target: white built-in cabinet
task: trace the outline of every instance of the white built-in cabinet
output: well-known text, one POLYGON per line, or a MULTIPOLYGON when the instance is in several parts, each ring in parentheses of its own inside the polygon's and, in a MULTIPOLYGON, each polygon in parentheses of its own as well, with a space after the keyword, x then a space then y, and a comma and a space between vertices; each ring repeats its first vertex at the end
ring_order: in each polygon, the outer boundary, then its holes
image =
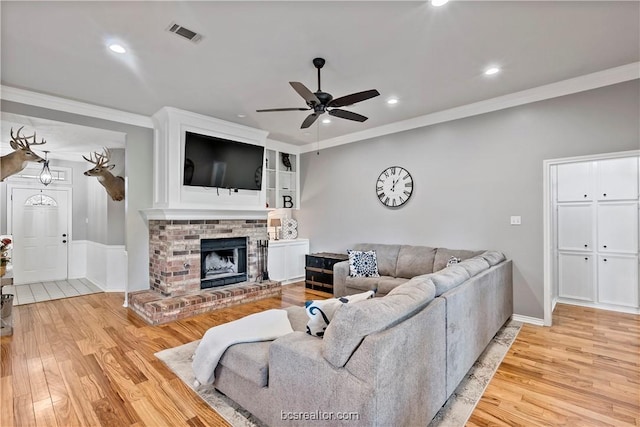
POLYGON ((565 302, 586 302, 607 308, 639 308, 638 252, 639 160, 637 156, 562 164, 557 166, 556 185, 556 214, 555 218, 557 267, 558 297, 565 302))
POLYGON ((299 191, 298 156, 294 154, 271 149, 267 149, 265 153, 266 196, 266 202, 267 208, 273 209, 286 208, 291 208, 295 209, 299 208, 299 191))
POLYGON ((268 250, 268 270, 270 279, 279 281, 285 284, 303 280, 305 276, 305 257, 309 252, 309 239, 295 239, 293 240, 270 240, 268 250))

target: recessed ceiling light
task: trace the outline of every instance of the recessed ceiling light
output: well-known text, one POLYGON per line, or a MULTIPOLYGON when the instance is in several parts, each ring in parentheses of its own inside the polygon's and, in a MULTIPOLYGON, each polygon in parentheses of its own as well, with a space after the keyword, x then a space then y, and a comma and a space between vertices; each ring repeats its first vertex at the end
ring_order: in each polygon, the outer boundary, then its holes
POLYGON ((486 75, 494 75, 500 72, 501 71, 500 68, 496 67, 491 67, 487 69, 486 69, 484 73, 486 75))
POLYGON ((122 46, 118 44, 111 44, 108 46, 111 51, 121 54, 126 53, 126 49, 122 46))
POLYGON ((237 114, 237 117, 241 118, 245 118, 246 116, 246 114, 237 114))
POLYGON ((450 0, 431 0, 431 5, 437 7, 441 6, 447 3, 450 0))
POLYGON ((327 118, 323 119, 322 122, 323 124, 327 124, 331 123, 331 120, 327 118))
POLYGON ((387 104, 392 105, 397 104, 399 102, 397 98, 391 98, 387 100, 387 104))

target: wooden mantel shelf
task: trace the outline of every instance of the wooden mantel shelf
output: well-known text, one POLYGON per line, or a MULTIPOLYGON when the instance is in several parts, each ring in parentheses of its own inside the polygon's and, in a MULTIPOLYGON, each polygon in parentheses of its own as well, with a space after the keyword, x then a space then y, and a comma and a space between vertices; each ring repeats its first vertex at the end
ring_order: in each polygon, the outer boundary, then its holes
POLYGON ((189 208, 154 208, 140 211, 146 220, 188 220, 192 219, 199 220, 222 220, 245 219, 267 219, 268 210, 264 208, 259 208, 253 209, 249 208, 235 209, 202 209, 197 208, 193 209, 189 208))

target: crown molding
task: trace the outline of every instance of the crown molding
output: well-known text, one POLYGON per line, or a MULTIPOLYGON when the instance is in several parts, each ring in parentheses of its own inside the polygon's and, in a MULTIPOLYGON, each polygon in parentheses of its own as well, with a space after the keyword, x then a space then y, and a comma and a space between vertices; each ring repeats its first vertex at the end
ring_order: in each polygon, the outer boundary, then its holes
POLYGON ((609 69, 514 93, 421 116, 353 133, 308 144, 301 147, 301 153, 310 152, 368 139, 441 123, 491 112, 558 97, 594 89, 640 78, 640 61, 609 69))
POLYGON ((147 128, 154 128, 152 118, 142 115, 128 112, 63 98, 8 86, 0 85, 0 98, 4 100, 54 110, 112 121, 147 128))

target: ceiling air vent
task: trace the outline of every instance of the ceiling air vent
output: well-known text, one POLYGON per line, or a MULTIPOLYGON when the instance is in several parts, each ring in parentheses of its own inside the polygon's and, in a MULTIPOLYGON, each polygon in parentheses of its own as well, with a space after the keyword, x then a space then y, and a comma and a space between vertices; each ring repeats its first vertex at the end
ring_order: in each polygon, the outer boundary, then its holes
POLYGON ((199 42, 202 38, 202 35, 199 34, 180 25, 172 22, 167 29, 170 32, 178 35, 191 41, 195 43, 199 42))

